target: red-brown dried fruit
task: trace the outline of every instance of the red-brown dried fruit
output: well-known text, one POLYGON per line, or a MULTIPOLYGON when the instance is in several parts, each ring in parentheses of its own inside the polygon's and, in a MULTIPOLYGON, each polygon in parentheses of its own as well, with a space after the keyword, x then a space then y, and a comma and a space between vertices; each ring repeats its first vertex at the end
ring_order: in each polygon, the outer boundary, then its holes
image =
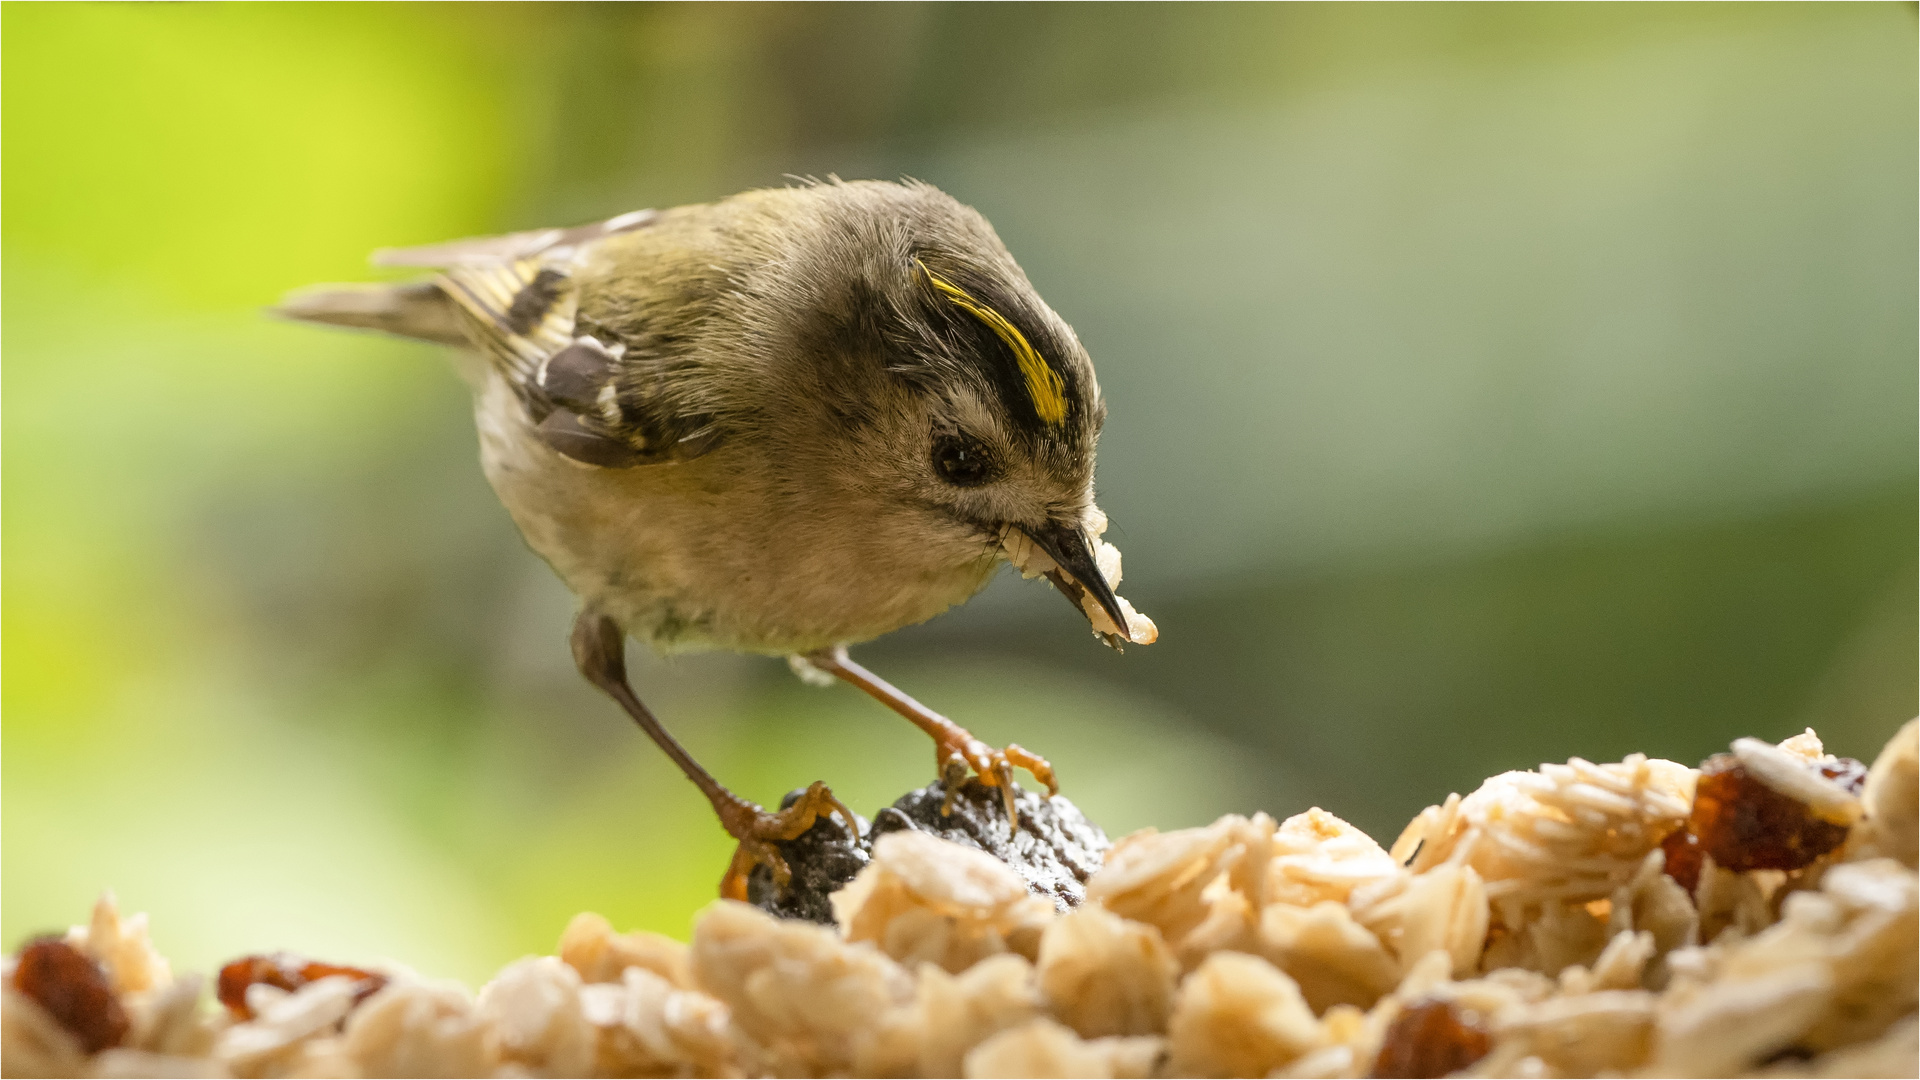
POLYGON ((1849 758, 1836 758, 1832 761, 1821 764, 1818 769, 1823 776, 1838 783, 1851 794, 1858 796, 1863 793, 1868 772, 1868 766, 1858 760, 1849 758))
POLYGON ((293 953, 251 954, 224 965, 219 972, 217 997, 236 1020, 252 1020, 253 1014, 246 1001, 247 987, 262 983, 292 992, 310 983, 329 976, 345 976, 361 981, 353 996, 356 1005, 385 986, 388 978, 378 973, 358 968, 309 960, 293 953))
POLYGON ((1486 1055, 1491 1050, 1492 1040, 1474 1012, 1460 1009, 1449 1001, 1429 999, 1411 1003, 1403 1008, 1387 1030, 1371 1075, 1382 1078, 1438 1078, 1466 1068, 1486 1055))
POLYGON ((1717 754, 1702 763, 1688 830, 1717 865, 1735 871, 1758 869, 1796 870, 1840 846, 1849 828, 1816 817, 1808 805, 1773 789, 1742 766, 1733 754, 1717 754))
POLYGON ((13 978, 13 987, 37 1002, 91 1054, 119 1044, 128 1032, 129 1020, 102 968, 90 957, 54 934, 33 939, 20 950, 13 978))
POLYGON ((1661 846, 1665 854, 1664 872, 1690 894, 1696 890, 1703 863, 1703 853, 1698 840, 1686 827, 1681 827, 1668 835, 1662 842, 1661 846))

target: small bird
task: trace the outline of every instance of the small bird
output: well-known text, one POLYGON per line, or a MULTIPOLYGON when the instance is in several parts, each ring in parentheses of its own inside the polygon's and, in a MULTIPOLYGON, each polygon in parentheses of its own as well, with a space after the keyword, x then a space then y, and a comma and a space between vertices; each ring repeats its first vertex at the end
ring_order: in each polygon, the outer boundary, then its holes
POLYGON ((1050 763, 1015 744, 996 750, 850 660, 846 647, 928 619, 978 592, 1005 558, 1029 578, 1044 575, 1077 605, 1106 644, 1152 643, 1158 630, 1115 593, 1121 562, 1093 500, 1094 450, 1106 413, 1090 359, 1071 328, 1043 302, 981 214, 923 182, 832 181, 746 192, 714 203, 626 213, 599 223, 374 253, 376 265, 437 269, 437 277, 398 284, 314 287, 288 296, 276 313, 297 320, 382 331, 457 347, 473 391, 483 471, 528 542, 581 600, 571 647, 581 673, 616 701, 704 793, 737 846, 720 892, 744 899, 747 873, 765 862, 782 890, 791 876, 776 847, 834 811, 858 834, 854 818, 821 781, 782 811, 768 811, 721 786, 665 729, 628 685, 623 652, 627 635, 667 652, 712 648, 785 657, 810 682, 849 681, 931 734, 949 795, 971 772, 1001 791, 1014 829, 1014 766, 1058 793, 1050 763))

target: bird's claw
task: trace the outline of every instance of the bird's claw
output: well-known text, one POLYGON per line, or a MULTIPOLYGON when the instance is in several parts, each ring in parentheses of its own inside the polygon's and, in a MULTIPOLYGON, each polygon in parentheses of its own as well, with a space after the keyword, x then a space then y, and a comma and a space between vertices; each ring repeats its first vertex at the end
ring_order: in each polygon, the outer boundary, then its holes
POLYGON ((1048 788, 1048 798, 1058 793, 1058 784, 1049 762, 1013 743, 1002 750, 992 748, 949 719, 929 709, 852 661, 843 645, 808 654, 806 659, 812 667, 852 683, 917 725, 935 740, 936 767, 946 790, 940 812, 949 815, 955 794, 971 769, 985 785, 1001 788, 1011 830, 1017 835, 1018 821, 1012 770, 1016 767, 1025 769, 1048 788))
POLYGON ((960 787, 965 781, 971 768, 959 753, 955 752, 948 755, 940 766, 941 778, 945 790, 940 812, 943 817, 950 814, 952 803, 960 787))
POLYGON ((748 883, 753 868, 763 863, 770 868, 777 891, 784 892, 791 880, 791 870, 784 858, 772 844, 744 837, 738 843, 720 887, 720 896, 725 899, 749 902, 748 883))
POLYGON ((1048 798, 1058 793, 1058 784, 1050 762, 1014 743, 1002 750, 993 748, 961 730, 953 740, 936 742, 936 753, 945 792, 941 808, 942 815, 950 814, 952 802, 959 787, 965 781, 969 770, 978 776, 983 784, 1000 789, 1012 833, 1018 834, 1018 817, 1013 772, 1014 767, 1023 768, 1048 789, 1048 798))
POLYGON ((818 818, 832 812, 839 815, 851 837, 858 839, 859 830, 856 818, 832 793, 825 783, 816 781, 792 804, 774 813, 742 799, 725 808, 720 815, 723 827, 739 842, 720 887, 722 898, 746 901, 748 877, 756 866, 764 864, 770 868, 777 891, 784 893, 791 880, 791 871, 775 843, 796 839, 812 828, 818 818))

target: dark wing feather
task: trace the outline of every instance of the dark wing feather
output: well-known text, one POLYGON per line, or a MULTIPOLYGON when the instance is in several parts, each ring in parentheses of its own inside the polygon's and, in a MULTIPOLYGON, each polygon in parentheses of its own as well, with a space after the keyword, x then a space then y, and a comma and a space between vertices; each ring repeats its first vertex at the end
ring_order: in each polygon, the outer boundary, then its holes
POLYGON ((506 262, 473 262, 446 268, 435 282, 468 315, 470 336, 500 362, 518 387, 537 387, 540 369, 549 357, 573 343, 578 301, 571 274, 570 260, 547 260, 535 257, 506 262))
POLYGON ((648 225, 658 217, 653 211, 638 211, 595 224, 568 229, 548 229, 377 253, 374 261, 386 265, 440 267, 435 283, 462 311, 470 338, 495 358, 525 404, 540 436, 555 450, 587 465, 622 467, 685 459, 703 453, 717 443, 717 433, 706 416, 675 416, 660 399, 641 401, 621 389, 650 380, 632 369, 642 358, 625 359, 624 344, 576 334, 579 298, 574 272, 579 251, 604 238, 648 225))

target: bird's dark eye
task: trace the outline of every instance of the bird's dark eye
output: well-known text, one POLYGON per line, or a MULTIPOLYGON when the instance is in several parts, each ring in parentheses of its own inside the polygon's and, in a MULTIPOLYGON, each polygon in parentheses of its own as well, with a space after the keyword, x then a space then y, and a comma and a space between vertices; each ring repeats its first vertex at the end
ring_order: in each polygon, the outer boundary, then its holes
POLYGON ((935 471, 945 481, 956 486, 965 487, 979 486, 993 479, 996 470, 993 462, 985 447, 978 441, 965 436, 943 436, 934 442, 932 460, 935 471))

